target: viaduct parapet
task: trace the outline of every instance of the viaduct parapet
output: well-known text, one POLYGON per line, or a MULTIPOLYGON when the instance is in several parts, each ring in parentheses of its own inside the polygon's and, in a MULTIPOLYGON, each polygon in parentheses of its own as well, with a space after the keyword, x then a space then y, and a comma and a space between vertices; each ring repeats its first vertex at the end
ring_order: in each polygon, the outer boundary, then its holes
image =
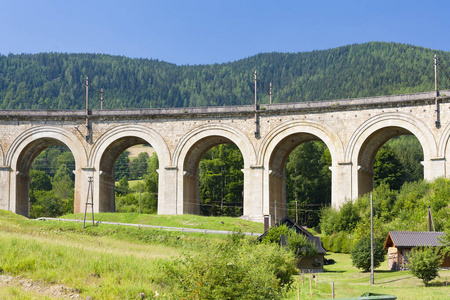
POLYGON ((285 162, 292 150, 302 143, 314 140, 322 140, 327 146, 332 156, 332 206, 339 207, 347 200, 351 200, 373 189, 373 165, 376 153, 385 142, 394 137, 407 134, 414 135, 420 142, 424 155, 424 178, 428 180, 448 176, 450 168, 446 158, 450 156, 448 144, 450 135, 450 91, 441 91, 436 105, 435 92, 344 100, 279 104, 252 106, 121 110, 90 110, 86 123, 86 110, 62 111, 0 111, 0 208, 29 216, 29 171, 34 158, 47 147, 55 145, 66 145, 71 151, 75 159, 75 196, 74 212, 84 212, 88 189, 88 178, 93 177, 93 208, 95 212, 114 211, 114 179, 113 168, 115 161, 124 150, 136 144, 150 144, 157 153, 159 160, 158 214, 199 214, 198 166, 200 159, 213 146, 224 143, 233 143, 239 148, 243 157, 244 191, 243 218, 262 222, 264 215, 271 215, 273 223, 276 202, 279 219, 286 212, 285 171, 285 162))

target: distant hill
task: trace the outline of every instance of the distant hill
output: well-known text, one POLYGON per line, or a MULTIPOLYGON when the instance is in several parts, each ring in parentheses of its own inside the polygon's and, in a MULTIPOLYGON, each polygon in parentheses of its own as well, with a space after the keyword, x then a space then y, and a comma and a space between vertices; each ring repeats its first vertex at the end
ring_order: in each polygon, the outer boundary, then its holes
POLYGON ((292 102, 326 100, 430 91, 434 89, 433 56, 435 52, 441 60, 439 85, 441 89, 450 87, 450 52, 437 51, 405 44, 377 42, 344 46, 327 50, 297 53, 266 53, 229 63, 208 65, 180 66, 152 59, 137 59, 101 54, 42 53, 0 56, 0 109, 82 109, 85 105, 85 76, 91 79, 90 96, 91 108, 100 108, 100 88, 104 88, 104 108, 156 108, 202 106, 244 105, 254 103, 254 86, 253 77, 254 70, 258 70, 260 102, 269 103, 267 91, 268 83, 273 82, 274 102, 292 102))

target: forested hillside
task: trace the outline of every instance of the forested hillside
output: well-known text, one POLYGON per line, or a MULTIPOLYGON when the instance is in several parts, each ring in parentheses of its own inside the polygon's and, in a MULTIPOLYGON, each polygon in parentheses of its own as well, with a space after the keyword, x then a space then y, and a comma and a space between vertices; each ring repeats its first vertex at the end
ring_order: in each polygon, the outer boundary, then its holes
POLYGON ((0 56, 0 109, 82 109, 85 104, 85 76, 91 79, 90 97, 91 108, 99 108, 100 88, 105 90, 104 108, 150 108, 236 105, 253 104, 254 94, 253 71, 258 70, 260 102, 268 103, 267 86, 273 82, 274 102, 292 102, 325 100, 430 91, 434 89, 433 55, 437 54, 440 59, 440 88, 450 88, 450 81, 447 75, 450 68, 450 53, 395 43, 374 42, 364 44, 350 45, 327 50, 298 53, 265 53, 230 63, 209 65, 180 66, 152 59, 137 59, 101 54, 82 54, 48 53, 0 56))

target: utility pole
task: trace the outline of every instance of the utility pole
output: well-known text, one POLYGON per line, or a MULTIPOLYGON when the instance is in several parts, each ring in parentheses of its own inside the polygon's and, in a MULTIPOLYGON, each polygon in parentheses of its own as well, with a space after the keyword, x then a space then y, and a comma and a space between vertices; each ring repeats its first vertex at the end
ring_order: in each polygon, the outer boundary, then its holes
POLYGON ((437 61, 438 59, 435 53, 434 56, 434 66, 435 84, 435 97, 436 115, 436 119, 435 124, 437 128, 439 128, 441 127, 440 120, 440 115, 439 98, 439 94, 437 84, 437 61))
POLYGON ((272 94, 273 96, 272 89, 272 83, 270 83, 269 88, 269 103, 272 104, 272 94))
POLYGON ((374 284, 374 254, 373 235, 373 196, 371 192, 370 197, 370 201, 371 219, 371 271, 370 280, 370 284, 374 284))
POLYGON ((88 190, 87 197, 85 205, 85 211, 84 215, 83 228, 85 228, 86 216, 88 208, 89 205, 91 207, 92 217, 92 223, 94 227, 95 225, 94 221, 93 196, 93 178, 94 177, 90 176, 88 178, 88 190))
POLYGON ((255 108, 255 112, 257 109, 257 71, 255 70, 254 74, 254 78, 255 94, 255 104, 254 102, 255 108))
POLYGON ((298 224, 298 201, 297 200, 295 201, 296 207, 296 224, 298 224))
POLYGON ((255 96, 254 110, 255 116, 255 131, 254 133, 255 137, 259 137, 259 128, 258 113, 257 96, 257 72, 255 69, 254 76, 255 96))
POLYGON ((434 56, 434 68, 435 84, 435 95, 436 99, 438 97, 437 80, 437 57, 435 53, 434 56))
POLYGON ((103 99, 104 101, 103 94, 103 88, 101 88, 101 111, 103 108, 103 99))
POLYGON ((89 113, 89 91, 88 93, 89 87, 89 81, 87 76, 86 78, 86 85, 85 83, 86 89, 86 117, 85 115, 86 121, 85 127, 86 125, 86 134, 85 138, 89 143, 89 121, 88 117, 89 113))
POLYGON ((86 125, 86 131, 85 140, 89 143, 91 143, 91 138, 89 120, 89 81, 87 76, 86 79, 86 114, 85 119, 86 117, 86 122, 85 127, 86 125))

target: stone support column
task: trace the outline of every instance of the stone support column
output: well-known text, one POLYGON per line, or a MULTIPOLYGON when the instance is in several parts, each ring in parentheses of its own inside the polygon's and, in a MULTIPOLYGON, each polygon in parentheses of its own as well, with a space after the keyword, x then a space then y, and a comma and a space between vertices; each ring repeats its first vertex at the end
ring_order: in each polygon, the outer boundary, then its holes
POLYGON ((84 212, 84 205, 83 208, 82 210, 82 204, 86 203, 83 199, 83 194, 81 189, 83 176, 81 168, 79 168, 73 171, 73 172, 75 176, 74 187, 74 213, 79 213, 84 212))
POLYGON ((244 192, 243 214, 242 218, 254 221, 260 222, 264 222, 264 214, 268 214, 269 209, 268 202, 267 205, 263 196, 264 189, 263 178, 264 168, 261 166, 250 166, 250 168, 243 169, 242 171, 244 174, 244 192), (267 213, 263 213, 266 211, 267 209, 267 213))
POLYGON ((374 176, 375 174, 373 170, 360 165, 359 165, 357 169, 358 175, 358 187, 357 185, 358 190, 356 195, 353 197, 355 198, 362 195, 372 192, 374 188, 374 176))
POLYGON ((182 214, 200 214, 199 191, 199 178, 198 174, 191 173, 187 171, 183 171, 183 205, 182 214))
POLYGON ((11 210, 10 203, 10 178, 11 168, 9 167, 0 167, 0 209, 5 210, 11 210))
POLYGON ((434 158, 429 159, 431 160, 426 160, 422 162, 421 162, 424 167, 424 179, 427 180, 432 181, 436 179, 437 178, 446 176, 446 162, 445 158, 441 157, 438 157, 434 158))
POLYGON ((180 208, 178 208, 177 197, 179 193, 178 180, 178 168, 175 166, 166 166, 168 167, 158 169, 159 176, 158 187, 158 214, 165 215, 171 215, 182 214, 182 202, 180 208))
POLYGON ((355 189, 355 180, 352 179, 353 175, 352 164, 351 162, 343 162, 329 168, 332 173, 332 181, 331 185, 332 193, 332 207, 339 209, 345 201, 353 199, 353 195, 357 194, 357 189, 355 189))

